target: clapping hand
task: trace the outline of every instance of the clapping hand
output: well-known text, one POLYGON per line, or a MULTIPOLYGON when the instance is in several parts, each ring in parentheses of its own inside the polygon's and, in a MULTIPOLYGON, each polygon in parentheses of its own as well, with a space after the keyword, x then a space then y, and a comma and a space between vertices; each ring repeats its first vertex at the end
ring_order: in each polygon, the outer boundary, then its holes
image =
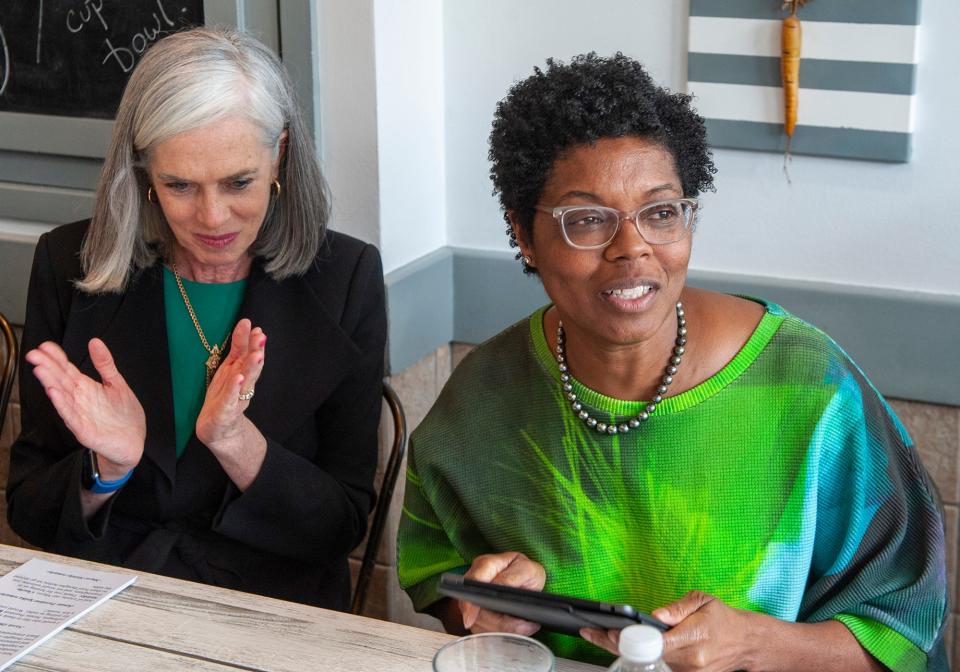
POLYGON ((34 366, 33 372, 42 385, 57 412, 68 428, 82 445, 96 452, 102 477, 106 480, 119 479, 140 462, 146 436, 146 423, 143 408, 117 369, 111 354, 102 340, 95 338, 89 341, 88 348, 91 360, 101 379, 100 383, 82 373, 68 360, 65 351, 57 344, 48 340, 25 355, 25 360, 34 366))
POLYGON ((207 389, 205 399, 196 423, 196 435, 221 461, 246 462, 243 453, 251 427, 244 413, 249 405, 264 364, 266 336, 259 327, 253 328, 249 319, 244 318, 239 321, 233 330, 229 354, 218 369, 207 389))

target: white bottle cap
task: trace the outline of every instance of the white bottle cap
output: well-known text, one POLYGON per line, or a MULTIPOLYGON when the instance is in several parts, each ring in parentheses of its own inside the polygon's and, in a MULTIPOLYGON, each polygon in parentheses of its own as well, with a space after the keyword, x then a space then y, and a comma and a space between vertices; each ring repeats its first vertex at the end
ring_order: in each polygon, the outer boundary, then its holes
POLYGON ((661 657, 663 650, 663 640, 661 632, 656 628, 646 625, 632 625, 623 629, 620 634, 619 647, 622 656, 630 661, 643 663, 654 662, 661 657))

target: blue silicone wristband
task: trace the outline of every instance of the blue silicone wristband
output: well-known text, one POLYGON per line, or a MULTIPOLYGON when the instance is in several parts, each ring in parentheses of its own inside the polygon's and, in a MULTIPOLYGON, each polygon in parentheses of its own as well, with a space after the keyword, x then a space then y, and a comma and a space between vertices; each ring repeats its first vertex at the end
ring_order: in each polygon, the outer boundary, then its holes
POLYGON ((119 479, 108 481, 104 481, 99 478, 99 475, 95 476, 93 484, 89 491, 98 494, 112 493, 119 489, 129 480, 133 472, 133 468, 128 473, 119 479))

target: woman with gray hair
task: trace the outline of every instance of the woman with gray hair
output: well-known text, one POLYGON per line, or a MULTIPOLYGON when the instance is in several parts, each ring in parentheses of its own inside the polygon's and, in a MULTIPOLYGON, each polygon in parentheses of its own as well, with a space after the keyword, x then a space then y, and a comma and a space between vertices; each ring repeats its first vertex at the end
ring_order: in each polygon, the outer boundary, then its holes
POLYGON ((381 264, 375 247, 327 229, 328 196, 284 70, 275 56, 254 38, 224 29, 198 28, 167 36, 148 51, 132 75, 122 99, 97 192, 92 219, 58 228, 39 239, 31 277, 24 337, 25 360, 33 367, 21 375, 22 432, 12 447, 7 495, 9 523, 26 541, 51 551, 332 608, 349 606, 348 552, 362 540, 372 502, 386 325, 381 264))

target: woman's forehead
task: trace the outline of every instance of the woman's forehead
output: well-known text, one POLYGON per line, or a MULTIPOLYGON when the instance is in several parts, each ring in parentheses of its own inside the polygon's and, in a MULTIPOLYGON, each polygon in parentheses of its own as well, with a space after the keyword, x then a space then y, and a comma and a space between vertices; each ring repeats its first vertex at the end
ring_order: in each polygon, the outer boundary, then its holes
POLYGON ((584 196, 620 192, 629 193, 680 190, 681 184, 672 155, 661 143, 644 137, 629 136, 618 138, 603 138, 593 143, 578 145, 565 151, 556 159, 544 186, 544 192, 556 197, 567 194, 584 196))
POLYGON ((178 173, 188 168, 192 170, 227 174, 254 168, 265 160, 269 160, 270 152, 262 143, 259 128, 250 121, 243 119, 223 119, 201 127, 180 133, 157 144, 151 153, 151 170, 178 173))

